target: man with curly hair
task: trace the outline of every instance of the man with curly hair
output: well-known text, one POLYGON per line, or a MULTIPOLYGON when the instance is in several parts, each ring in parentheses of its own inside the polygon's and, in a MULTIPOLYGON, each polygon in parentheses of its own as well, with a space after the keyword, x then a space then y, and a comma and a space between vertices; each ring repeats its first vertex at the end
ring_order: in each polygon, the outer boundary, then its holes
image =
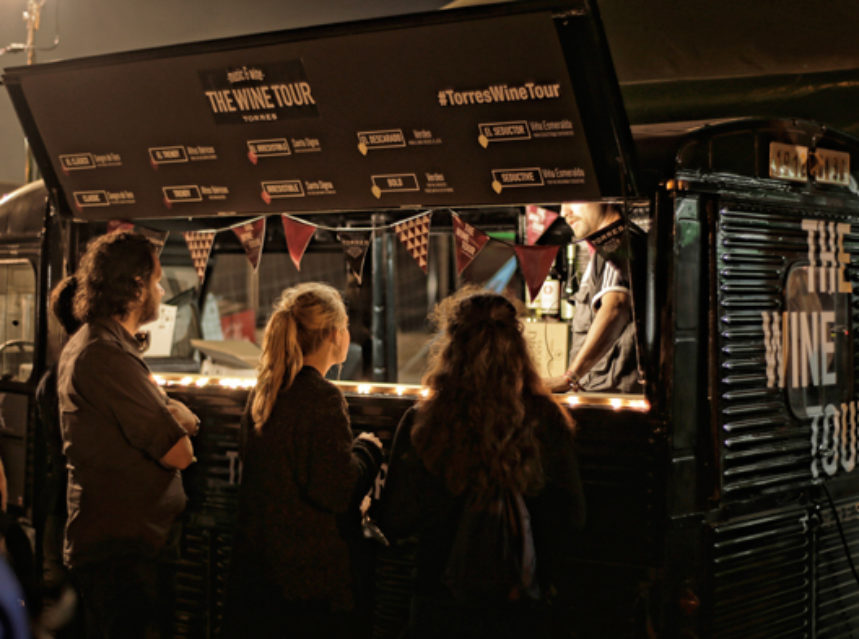
POLYGON ((163 290, 160 285, 161 267, 153 244, 144 236, 130 232, 118 232, 99 237, 90 244, 76 273, 75 316, 84 323, 64 347, 59 363, 57 388, 64 451, 68 465, 67 520, 63 555, 83 598, 88 637, 147 637, 168 635, 169 611, 163 595, 163 555, 186 501, 179 471, 194 461, 190 438, 199 429, 199 419, 180 402, 169 399, 155 384, 134 337, 141 325, 156 319, 163 290))

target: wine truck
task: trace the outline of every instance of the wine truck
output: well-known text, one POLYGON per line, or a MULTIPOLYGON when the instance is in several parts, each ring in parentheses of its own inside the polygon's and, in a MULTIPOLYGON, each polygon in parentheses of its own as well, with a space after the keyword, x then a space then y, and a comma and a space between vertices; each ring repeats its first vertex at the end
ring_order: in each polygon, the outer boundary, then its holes
MULTIPOLYGON (((176 572, 175 637, 217 637, 241 467, 241 413, 254 379, 255 343, 280 290, 299 281, 319 278, 339 287, 349 302, 353 344, 341 384, 356 429, 376 431, 388 443, 401 413, 421 396, 420 377, 432 331, 424 319, 434 303, 466 283, 490 285, 522 298, 547 275, 513 256, 551 250, 569 285, 584 253, 559 248, 573 240, 563 221, 555 218, 541 239, 526 243, 526 207, 579 202, 611 203, 646 232, 646 252, 627 265, 642 287, 634 291, 642 394, 570 393, 561 397, 574 419, 587 505, 587 525, 570 543, 551 613, 557 636, 765 638, 859 636, 859 582, 850 556, 859 545, 859 487, 856 388, 859 262, 859 140, 810 120, 765 117, 629 126, 595 3, 575 0, 487 6, 226 39, 7 69, 2 77, 43 176, 0 202, 0 394, 0 448, 10 487, 10 513, 35 529, 37 555, 44 555, 45 442, 33 409, 33 392, 42 374, 56 359, 62 339, 46 307, 50 289, 73 271, 88 240, 117 227, 138 229, 159 239, 167 293, 146 357, 159 384, 202 416, 196 463, 183 474, 190 500, 176 572), (484 239, 463 264, 462 228, 484 239)), ((403 627, 409 584, 408 549, 376 543, 375 586, 366 603, 374 637, 396 637, 403 627)), ((565 367, 570 326, 564 317, 523 322, 535 335, 535 358, 565 367)))

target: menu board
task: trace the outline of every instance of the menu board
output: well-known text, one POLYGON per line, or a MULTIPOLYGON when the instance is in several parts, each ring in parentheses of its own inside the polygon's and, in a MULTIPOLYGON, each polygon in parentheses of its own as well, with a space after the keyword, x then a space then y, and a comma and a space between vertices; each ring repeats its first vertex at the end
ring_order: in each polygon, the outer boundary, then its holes
POLYGON ((552 12, 544 11, 383 28, 316 34, 312 30, 288 37, 265 36, 146 51, 7 70, 4 77, 46 178, 75 216, 93 220, 464 206, 490 206, 599 198, 601 194, 567 65, 589 62, 566 60, 552 12))

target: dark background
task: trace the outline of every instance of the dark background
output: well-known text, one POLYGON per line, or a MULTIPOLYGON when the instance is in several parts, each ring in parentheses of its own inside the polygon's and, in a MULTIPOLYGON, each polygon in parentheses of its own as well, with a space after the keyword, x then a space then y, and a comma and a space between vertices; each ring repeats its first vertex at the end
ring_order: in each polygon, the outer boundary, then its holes
MULTIPOLYGON (((599 4, 630 119, 633 124, 682 119, 705 119, 749 115, 805 117, 825 122, 859 136, 859 8, 854 0, 828 0, 822 3, 805 0, 685 0, 601 0, 599 4)), ((251 0, 241 3, 229 0, 149 0, 46 0, 36 45, 50 46, 59 25, 60 45, 49 51, 37 51, 37 61, 48 61, 227 36, 437 9, 446 3, 435 0, 328 0, 310 3, 303 0, 251 0)), ((23 135, 4 90, 0 99, 0 193, 24 180, 23 135)), ((24 0, 0 0, 0 47, 25 41, 24 0)), ((0 57, 0 68, 25 64, 25 53, 9 53, 0 57)))

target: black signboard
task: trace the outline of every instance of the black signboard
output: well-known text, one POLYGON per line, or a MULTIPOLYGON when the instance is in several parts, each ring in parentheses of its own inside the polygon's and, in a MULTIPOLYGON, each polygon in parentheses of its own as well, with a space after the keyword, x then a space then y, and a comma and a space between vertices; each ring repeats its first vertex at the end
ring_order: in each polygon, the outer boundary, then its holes
POLYGON ((577 200, 619 195, 617 132, 589 132, 586 127, 629 129, 621 116, 620 123, 575 74, 583 69, 615 83, 601 40, 582 41, 602 33, 586 5, 555 4, 538 8, 448 12, 397 20, 392 19, 202 43, 6 70, 4 79, 47 181, 59 192, 69 212, 87 219, 176 217, 458 206, 484 206, 577 200))

